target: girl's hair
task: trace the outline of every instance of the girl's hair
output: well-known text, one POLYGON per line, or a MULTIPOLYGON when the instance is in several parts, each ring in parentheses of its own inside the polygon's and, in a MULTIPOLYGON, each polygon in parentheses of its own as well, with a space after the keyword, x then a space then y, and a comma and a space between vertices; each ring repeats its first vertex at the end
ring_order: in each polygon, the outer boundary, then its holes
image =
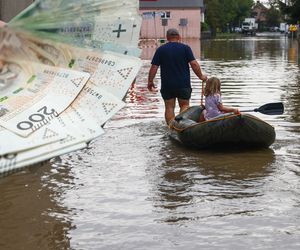
POLYGON ((221 87, 221 83, 219 79, 216 77, 212 77, 207 80, 204 92, 204 95, 207 96, 212 95, 217 93, 221 94, 220 87, 221 87))

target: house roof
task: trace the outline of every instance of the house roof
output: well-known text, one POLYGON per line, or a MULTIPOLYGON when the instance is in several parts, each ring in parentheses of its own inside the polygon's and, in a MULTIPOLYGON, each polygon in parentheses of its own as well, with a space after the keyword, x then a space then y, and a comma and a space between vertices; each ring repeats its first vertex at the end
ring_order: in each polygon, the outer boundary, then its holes
POLYGON ((204 6, 203 0, 140 0, 140 8, 184 8, 203 8, 204 6))
POLYGON ((261 1, 257 1, 251 12, 251 16, 256 18, 256 21, 261 22, 265 22, 266 20, 266 14, 268 10, 268 8, 263 5, 263 4, 259 2, 261 1))

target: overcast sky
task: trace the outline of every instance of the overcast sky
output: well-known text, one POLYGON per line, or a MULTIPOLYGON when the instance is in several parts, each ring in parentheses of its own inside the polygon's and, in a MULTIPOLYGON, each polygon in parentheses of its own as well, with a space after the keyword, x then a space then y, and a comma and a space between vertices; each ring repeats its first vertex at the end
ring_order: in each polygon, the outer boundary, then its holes
MULTIPOLYGON (((260 0, 260 2, 266 6, 268 6, 268 0, 260 0)), ((255 1, 256 3, 256 0, 255 1)))

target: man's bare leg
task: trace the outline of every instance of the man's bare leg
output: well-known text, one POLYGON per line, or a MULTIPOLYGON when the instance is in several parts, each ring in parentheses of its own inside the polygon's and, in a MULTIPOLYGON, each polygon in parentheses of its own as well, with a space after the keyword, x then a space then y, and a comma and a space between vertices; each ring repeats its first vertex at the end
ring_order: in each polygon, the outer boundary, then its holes
POLYGON ((169 125, 170 121, 172 121, 174 119, 175 115, 175 107, 176 101, 175 103, 175 98, 167 100, 164 100, 165 106, 165 120, 168 125, 169 125))
POLYGON ((178 101, 180 109, 180 113, 184 111, 189 108, 189 100, 182 99, 178 99, 178 101))

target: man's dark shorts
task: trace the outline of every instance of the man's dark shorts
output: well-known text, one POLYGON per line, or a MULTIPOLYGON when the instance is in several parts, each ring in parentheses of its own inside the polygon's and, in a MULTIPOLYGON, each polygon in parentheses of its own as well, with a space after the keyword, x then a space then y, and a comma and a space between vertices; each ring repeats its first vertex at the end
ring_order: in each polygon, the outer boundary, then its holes
POLYGON ((192 88, 180 88, 180 89, 162 90, 160 91, 162 96, 164 100, 167 100, 175 98, 181 99, 188 100, 191 98, 192 88))

